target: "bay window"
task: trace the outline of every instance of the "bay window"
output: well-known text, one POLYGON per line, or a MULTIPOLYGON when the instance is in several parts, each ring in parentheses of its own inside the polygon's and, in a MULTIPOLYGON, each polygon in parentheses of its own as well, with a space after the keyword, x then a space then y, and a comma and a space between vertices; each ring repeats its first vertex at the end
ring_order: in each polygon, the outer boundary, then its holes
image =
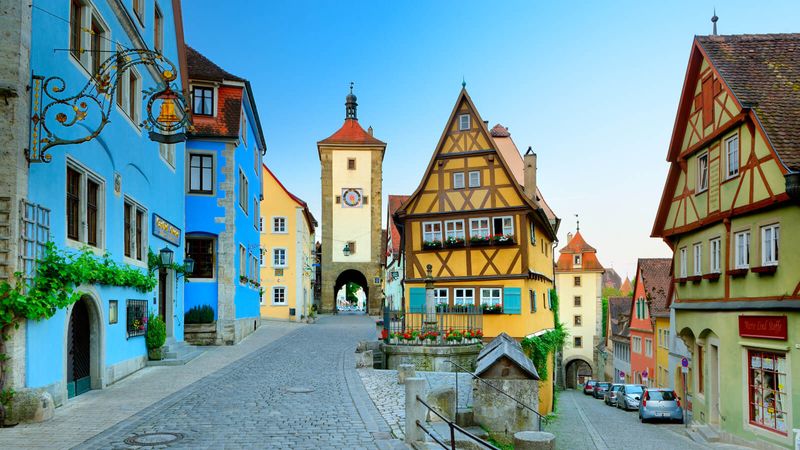
POLYGON ((748 383, 749 423, 783 434, 788 434, 788 415, 787 410, 790 403, 790 397, 787 391, 788 383, 788 369, 786 355, 783 353, 748 350, 748 383))

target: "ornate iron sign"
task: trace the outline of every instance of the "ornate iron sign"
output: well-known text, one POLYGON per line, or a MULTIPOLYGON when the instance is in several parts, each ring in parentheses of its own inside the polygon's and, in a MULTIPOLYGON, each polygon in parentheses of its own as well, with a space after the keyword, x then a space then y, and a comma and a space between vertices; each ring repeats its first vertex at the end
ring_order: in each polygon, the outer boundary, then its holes
POLYGON ((46 78, 35 74, 32 78, 32 122, 30 147, 25 151, 28 162, 49 162, 51 158, 46 151, 55 146, 87 142, 97 137, 109 121, 116 93, 123 73, 132 67, 142 65, 155 67, 161 79, 155 87, 142 91, 146 107, 138 126, 149 131, 150 140, 167 143, 175 143, 185 140, 184 129, 191 128, 187 102, 174 82, 178 73, 175 65, 159 53, 151 50, 129 49, 116 52, 101 64, 96 74, 74 95, 65 94, 66 82, 58 76, 46 78), (93 111, 100 115, 96 123, 90 123, 93 111), (154 109, 160 110, 156 117, 153 113, 154 109))

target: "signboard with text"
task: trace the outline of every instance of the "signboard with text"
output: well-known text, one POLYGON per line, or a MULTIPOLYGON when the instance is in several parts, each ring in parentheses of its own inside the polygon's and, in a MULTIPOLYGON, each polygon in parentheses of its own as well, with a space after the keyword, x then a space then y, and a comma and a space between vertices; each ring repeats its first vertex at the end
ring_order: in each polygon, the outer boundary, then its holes
POLYGON ((783 340, 787 340, 787 316, 753 316, 741 315, 739 318, 739 336, 744 337, 759 338, 766 339, 783 340))
POLYGON ((177 227, 168 221, 154 213, 153 214, 153 222, 152 231, 153 235, 159 237, 164 240, 177 246, 180 246, 181 240, 181 230, 177 227))

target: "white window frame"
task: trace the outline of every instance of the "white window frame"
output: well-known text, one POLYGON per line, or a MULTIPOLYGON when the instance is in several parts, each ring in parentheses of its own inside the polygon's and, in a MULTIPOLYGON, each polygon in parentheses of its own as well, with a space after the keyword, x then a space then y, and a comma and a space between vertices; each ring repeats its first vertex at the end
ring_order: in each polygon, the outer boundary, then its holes
POLYGON ((249 182, 244 172, 240 166, 239 169, 239 205, 243 211, 245 215, 248 215, 249 185, 249 182))
POLYGON ((740 167, 740 159, 739 138, 737 134, 725 140, 726 158, 726 179, 730 179, 739 175, 740 167), (735 159, 735 168, 731 168, 731 162, 735 159), (732 153, 735 157, 735 158, 731 158, 732 153))
POLYGON ((288 234, 287 218, 286 216, 272 216, 272 234, 288 234), (281 220, 283 225, 280 227, 278 225, 281 220))
POLYGON ((718 237, 709 240, 709 259, 710 273, 721 273, 721 239, 718 237))
POLYGON ((454 172, 453 175, 453 189, 464 189, 465 187, 465 176, 464 172, 454 172))
POLYGON ((575 267, 579 267, 582 265, 581 260, 581 255, 577 254, 576 254, 574 255, 573 256, 573 264, 575 267))
POLYGON ((684 278, 687 277, 688 270, 687 265, 688 261, 687 260, 687 247, 683 247, 679 249, 679 268, 680 278, 684 278))
POLYGON ((154 49, 163 54, 164 38, 164 16, 157 2, 154 2, 153 23, 153 45, 154 49), (155 20, 158 18, 160 20, 155 20))
POLYGON ((650 357, 654 356, 653 355, 653 343, 652 339, 648 338, 644 338, 644 348, 645 356, 650 357))
POLYGON ((142 75, 134 68, 132 67, 127 69, 125 74, 124 95, 123 111, 130 124, 139 132, 139 128, 138 124, 141 119, 141 107, 142 103, 140 98, 133 99, 134 102, 133 109, 131 109, 131 97, 130 99, 131 89, 130 85, 131 81, 131 77, 135 78, 133 91, 140 94, 142 90, 142 75))
POLYGON ((131 205, 133 214, 131 222, 131 228, 130 232, 131 238, 131 256, 124 255, 124 234, 125 230, 123 229, 123 256, 126 261, 139 265, 148 261, 148 210, 140 203, 128 195, 124 195, 123 202, 123 219, 122 223, 124 229, 124 209, 127 205, 131 205), (141 231, 141 238, 142 244, 141 258, 136 257, 138 249, 136 243, 136 235, 141 231), (144 218, 142 226, 144 230, 139 230, 136 218, 136 212, 141 212, 144 218))
POLYGON ((437 221, 432 222, 422 222, 422 228, 423 242, 442 242, 442 223, 437 221))
POLYGON ((494 235, 514 236, 514 216, 497 216, 491 218, 492 228, 494 235), (499 219, 502 220, 501 224, 501 230, 497 231, 494 221, 499 219))
POLYGON ((442 304, 449 305, 449 288, 434 288, 434 304, 437 305, 442 304))
POLYGON ((502 288, 493 288, 480 288, 480 304, 483 305, 494 306, 499 305, 501 308, 503 305, 503 292, 502 288))
POLYGON ((475 288, 454 288, 454 305, 459 306, 475 306, 475 288))
POLYGON ((258 213, 259 209, 259 204, 258 200, 254 196, 253 201, 253 221, 254 229, 259 232, 260 226, 260 217, 258 213))
POLYGON ((264 258, 264 254, 265 252, 263 248, 259 248, 259 267, 266 267, 264 258))
POLYGON ((492 223, 488 217, 483 217, 481 218, 473 218, 469 219, 470 231, 470 237, 491 237, 491 227, 492 223), (475 225, 476 223, 480 225, 481 220, 486 222, 485 228, 480 226, 476 227, 475 225), (485 230, 485 233, 478 232, 478 230, 485 230))
POLYGON ((697 186, 696 193, 700 194, 699 193, 707 191, 709 186, 709 156, 707 151, 698 155, 697 160, 697 186), (705 160, 705 163, 701 162, 705 160))
POLYGON ((471 118, 470 114, 460 114, 459 117, 459 131, 463 131, 470 130, 471 128, 471 118))
POLYGON ((481 171, 477 170, 475 171, 469 171, 468 174, 468 185, 470 188, 474 188, 482 186, 481 185, 481 171))
POLYGON ((697 243, 693 245, 693 275, 697 276, 698 275, 702 275, 702 243, 697 243))
MULTIPOLYGON (((248 271, 247 262, 247 254, 246 249, 243 244, 239 244, 239 277, 248 277, 247 269, 248 271)), ((240 279, 239 282, 241 284, 245 284, 240 279)))
POLYGON ((734 233, 734 265, 735 269, 747 269, 750 265, 750 245, 751 239, 750 230, 745 230, 734 233))
POLYGON ((288 267, 288 253, 287 248, 283 247, 273 247, 272 264, 272 268, 284 268, 288 267), (283 262, 279 261, 279 252, 282 252, 283 256, 283 262))
POLYGON ((271 292, 271 304, 277 306, 284 306, 288 305, 287 290, 287 286, 277 285, 272 287, 271 292), (280 290, 284 301, 280 302, 276 301, 276 292, 280 290))
POLYGON ((779 259, 780 226, 776 223, 761 227, 761 262, 762 266, 775 266, 779 264, 779 259), (768 239, 767 234, 771 235, 768 239))
POLYGON ((102 250, 106 248, 105 235, 106 198, 105 181, 97 174, 73 159, 68 157, 65 167, 64 189, 64 236, 66 244, 76 247, 81 247, 85 246, 102 250), (78 241, 68 237, 68 228, 66 202, 67 198, 66 185, 67 167, 79 173, 80 177, 78 196, 78 218, 79 222, 78 241), (96 228, 97 226, 97 247, 88 243, 88 224, 86 221, 88 206, 87 193, 89 178, 98 185, 98 198, 96 228))
POLYGON ((448 220, 444 222, 445 226, 445 239, 453 238, 457 238, 466 239, 466 231, 464 221, 462 218, 457 220, 448 220), (461 229, 459 231, 455 226, 456 224, 460 224, 461 229))
POLYGON ((641 337, 635 336, 633 336, 632 339, 633 352, 639 354, 643 353, 642 352, 642 341, 641 337))
POLYGON ((159 143, 159 154, 162 161, 166 164, 174 171, 176 162, 175 157, 175 144, 159 143))

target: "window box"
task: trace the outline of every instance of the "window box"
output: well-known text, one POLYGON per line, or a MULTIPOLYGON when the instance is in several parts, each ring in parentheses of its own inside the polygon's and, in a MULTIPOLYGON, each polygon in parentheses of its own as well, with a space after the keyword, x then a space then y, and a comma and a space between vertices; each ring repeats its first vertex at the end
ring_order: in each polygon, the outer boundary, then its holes
POLYGON ((776 273, 777 269, 777 265, 767 265, 769 266, 754 267, 750 269, 751 271, 760 275, 772 275, 776 273))
POLYGON ((720 274, 715 272, 716 273, 711 273, 705 274, 701 277, 704 279, 714 282, 719 280, 721 275, 720 274))
POLYGON ((695 276, 690 276, 686 277, 686 280, 696 284, 701 282, 702 278, 702 276, 700 275, 693 275, 695 276))
POLYGON ((423 242, 422 246, 424 250, 441 249, 442 247, 442 242, 440 241, 423 241, 423 242))
POLYGON ((515 244, 513 235, 494 235, 491 239, 494 244, 499 245, 511 245, 515 244))
POLYGON ((239 277, 239 280, 241 284, 247 284, 249 280, 248 279, 246 276, 243 275, 239 277))
POLYGON ((682 285, 686 284, 687 280, 687 277, 678 277, 680 278, 675 278, 675 282, 676 282, 682 285))
POLYGON ((749 269, 745 268, 740 268, 742 269, 735 269, 729 270, 725 273, 728 275, 734 278, 742 277, 746 275, 749 269))
POLYGON ((472 236, 474 237, 470 237, 470 244, 473 246, 486 246, 490 245, 491 241, 490 237, 486 236, 472 236))
POLYGON ((502 314, 503 310, 501 305, 485 305, 481 305, 481 306, 483 314, 502 314))
POLYGON ((451 237, 446 239, 444 243, 445 247, 450 248, 460 248, 465 246, 465 241, 463 238, 455 237, 451 237))

